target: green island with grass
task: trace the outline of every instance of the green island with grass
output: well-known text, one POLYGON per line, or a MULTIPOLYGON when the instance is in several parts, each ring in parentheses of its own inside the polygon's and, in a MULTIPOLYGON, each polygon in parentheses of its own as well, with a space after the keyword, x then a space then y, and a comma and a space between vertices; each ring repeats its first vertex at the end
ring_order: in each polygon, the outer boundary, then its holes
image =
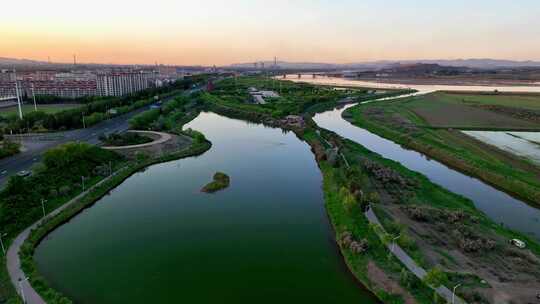
POLYGON ((229 187, 230 183, 230 178, 227 174, 220 172, 216 172, 213 177, 213 181, 204 186, 201 190, 201 192, 210 193, 214 193, 229 187))
POLYGON ((462 172, 480 179, 504 191, 533 204, 540 204, 540 166, 528 160, 479 141, 465 134, 460 130, 498 130, 529 131, 540 130, 540 94, 498 93, 457 93, 436 92, 427 95, 359 105, 348 109, 343 116, 354 124, 406 147, 420 152, 462 172))

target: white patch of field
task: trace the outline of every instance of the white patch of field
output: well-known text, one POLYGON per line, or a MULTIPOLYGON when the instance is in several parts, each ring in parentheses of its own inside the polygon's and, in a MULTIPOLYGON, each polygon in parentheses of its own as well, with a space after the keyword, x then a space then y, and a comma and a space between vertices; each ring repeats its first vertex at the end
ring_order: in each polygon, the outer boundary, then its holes
POLYGON ((461 131, 464 133, 485 143, 498 147, 498 148, 512 153, 518 156, 524 157, 535 163, 540 165, 540 132, 518 132, 496 131, 461 131))

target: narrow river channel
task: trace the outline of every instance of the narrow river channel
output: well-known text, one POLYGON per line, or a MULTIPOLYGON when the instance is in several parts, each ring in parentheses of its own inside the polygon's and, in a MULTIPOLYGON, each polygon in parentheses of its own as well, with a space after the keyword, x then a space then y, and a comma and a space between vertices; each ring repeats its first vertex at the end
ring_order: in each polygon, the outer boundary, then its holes
POLYGON ((396 143, 376 135, 362 128, 353 125, 342 118, 342 112, 353 105, 319 114, 314 117, 315 122, 321 127, 332 131, 362 145, 368 149, 381 155, 386 158, 399 162, 408 168, 426 175, 430 180, 444 187, 449 190, 462 195, 472 200, 477 208, 481 210, 496 222, 540 240, 540 210, 530 206, 525 203, 478 180, 470 177, 452 169, 415 151, 405 149, 396 143))
POLYGON ((155 165, 131 177, 107 196, 51 233, 37 248, 35 256, 39 271, 52 286, 78 303, 377 303, 373 296, 359 285, 346 268, 333 239, 333 233, 325 212, 321 186, 322 178, 308 145, 298 140, 294 134, 209 113, 202 113, 186 127, 202 131, 213 144, 212 149, 201 156, 155 165), (223 171, 231 177, 231 187, 213 195, 199 192, 216 171, 223 171))

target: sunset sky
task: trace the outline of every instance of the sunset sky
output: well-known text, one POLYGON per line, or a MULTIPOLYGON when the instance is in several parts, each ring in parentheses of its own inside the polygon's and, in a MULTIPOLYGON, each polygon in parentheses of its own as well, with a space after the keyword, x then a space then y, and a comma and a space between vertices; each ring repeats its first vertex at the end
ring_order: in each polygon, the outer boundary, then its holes
POLYGON ((275 56, 285 61, 309 61, 342 63, 384 59, 432 59, 487 58, 526 60, 540 60, 540 0, 454 0, 450 1, 418 0, 230 0, 193 0, 189 1, 167 0, 94 0, 90 1, 70 0, 19 0, 15 1, 3 1, 0 22, 0 57, 24 58, 46 60, 48 55, 55 62, 72 61, 72 54, 77 54, 79 62, 191 64, 216 65, 271 59, 275 56))

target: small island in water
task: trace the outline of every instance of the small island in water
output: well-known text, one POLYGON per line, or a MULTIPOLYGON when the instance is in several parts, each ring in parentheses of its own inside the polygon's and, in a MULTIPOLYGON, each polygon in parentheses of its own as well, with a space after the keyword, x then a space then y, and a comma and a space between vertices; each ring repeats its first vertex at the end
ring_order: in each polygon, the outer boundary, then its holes
POLYGON ((226 188, 228 187, 230 183, 230 179, 228 175, 224 173, 220 172, 216 172, 213 177, 213 181, 208 184, 201 189, 201 192, 209 193, 213 193, 226 188))

